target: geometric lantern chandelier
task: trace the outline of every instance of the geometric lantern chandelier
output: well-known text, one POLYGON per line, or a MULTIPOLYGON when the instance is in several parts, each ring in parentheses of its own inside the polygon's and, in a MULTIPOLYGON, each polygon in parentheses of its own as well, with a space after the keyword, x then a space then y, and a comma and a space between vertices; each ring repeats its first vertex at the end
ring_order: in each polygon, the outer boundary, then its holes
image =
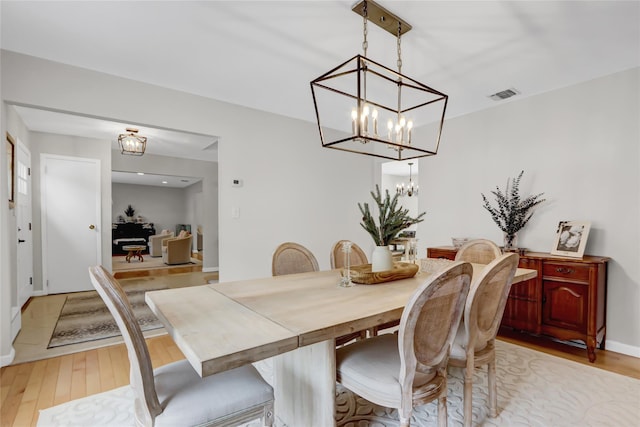
POLYGON ((127 134, 120 134, 118 138, 118 142, 121 149, 121 154, 128 155, 133 155, 140 156, 144 154, 146 147, 147 138, 142 136, 137 135, 139 129, 133 128, 126 128, 127 134))
POLYGON ((393 160, 413 159, 437 154, 448 100, 448 96, 401 73, 401 35, 412 29, 410 25, 371 0, 363 0, 352 9, 363 17, 363 56, 359 54, 310 82, 321 141, 324 147, 373 156, 393 160), (367 51, 367 24, 369 20, 397 37, 397 70, 390 69, 366 57, 367 51))

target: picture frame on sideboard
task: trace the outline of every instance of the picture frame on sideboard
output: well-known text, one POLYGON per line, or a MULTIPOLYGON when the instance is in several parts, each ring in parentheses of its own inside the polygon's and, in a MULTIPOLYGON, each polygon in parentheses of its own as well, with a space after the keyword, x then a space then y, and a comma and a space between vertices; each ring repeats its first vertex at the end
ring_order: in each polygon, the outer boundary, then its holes
POLYGON ((560 221, 556 231, 556 235, 553 247, 551 251, 551 255, 559 255, 568 257, 579 258, 583 257, 587 241, 591 226, 591 222, 585 221, 560 221))

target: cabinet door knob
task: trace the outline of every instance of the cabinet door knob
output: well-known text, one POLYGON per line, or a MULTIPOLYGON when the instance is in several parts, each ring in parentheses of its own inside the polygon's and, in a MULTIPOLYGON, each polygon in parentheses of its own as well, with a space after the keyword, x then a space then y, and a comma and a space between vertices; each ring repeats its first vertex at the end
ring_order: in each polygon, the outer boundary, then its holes
POLYGON ((95 225, 91 224, 89 227, 90 231, 91 230, 95 229, 95 225))
POLYGON ((556 267, 556 272, 559 273, 569 274, 573 272, 574 270, 571 268, 562 267, 558 267, 557 269, 556 267))

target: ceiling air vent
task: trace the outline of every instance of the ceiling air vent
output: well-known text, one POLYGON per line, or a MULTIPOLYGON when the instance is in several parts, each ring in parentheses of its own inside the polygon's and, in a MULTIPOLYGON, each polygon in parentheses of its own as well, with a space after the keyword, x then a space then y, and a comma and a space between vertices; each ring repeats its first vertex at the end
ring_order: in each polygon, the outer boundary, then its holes
POLYGON ((511 88, 496 93, 488 96, 493 100, 496 101, 500 101, 514 96, 520 93, 520 92, 513 88, 511 88))

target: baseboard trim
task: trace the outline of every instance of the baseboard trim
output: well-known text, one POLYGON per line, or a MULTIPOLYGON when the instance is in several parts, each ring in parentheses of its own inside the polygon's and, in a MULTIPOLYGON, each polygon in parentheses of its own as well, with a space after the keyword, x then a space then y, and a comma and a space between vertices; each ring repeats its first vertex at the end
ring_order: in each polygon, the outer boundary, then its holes
POLYGON ((205 268, 203 267, 202 271, 205 272, 219 272, 219 267, 209 267, 205 268))
POLYGON ((606 340, 605 345, 606 350, 627 355, 634 357, 640 358, 640 347, 630 345, 610 340, 606 340))
POLYGON ((0 356, 0 367, 9 366, 14 359, 15 357, 15 351, 13 347, 12 346, 10 352, 8 355, 4 355, 0 356))
POLYGON ((38 290, 40 291, 33 291, 31 296, 33 297, 49 295, 42 290, 38 290))

